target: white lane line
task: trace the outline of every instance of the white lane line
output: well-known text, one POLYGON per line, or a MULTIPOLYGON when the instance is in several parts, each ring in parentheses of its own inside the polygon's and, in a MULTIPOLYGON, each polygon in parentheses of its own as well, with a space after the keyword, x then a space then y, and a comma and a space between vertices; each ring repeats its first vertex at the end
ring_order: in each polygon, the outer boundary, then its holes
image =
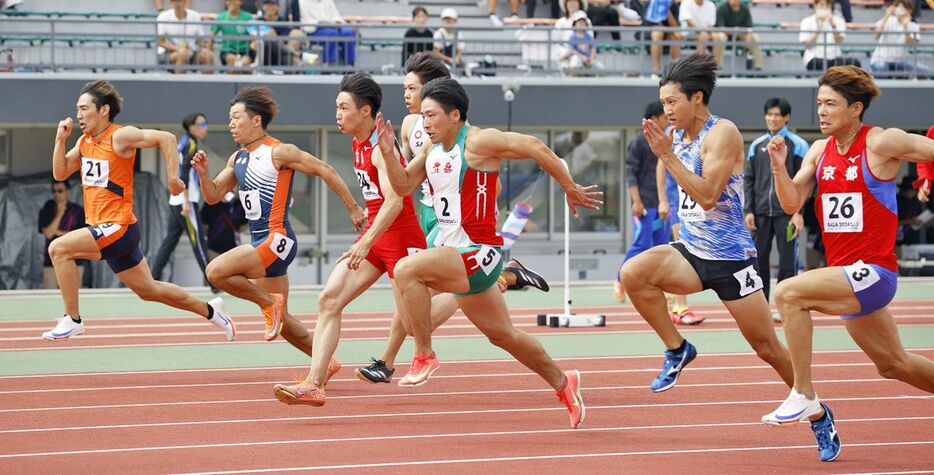
MULTIPOLYGON (((196 383, 126 386, 60 388, 13 390, 0 391, 0 395, 48 393, 86 391, 109 391, 178 388, 228 387, 250 385, 267 385, 281 383, 283 380, 269 381, 231 382, 221 383, 196 383)), ((431 380, 450 379, 460 379, 513 377, 538 377, 535 373, 527 372, 466 374, 458 375, 432 375, 431 380)), ((692 367, 691 372, 706 371, 761 370, 774 370, 768 365, 755 365, 753 366, 740 366, 692 367)), ((583 374, 595 374, 656 373, 658 368, 638 368, 636 369, 597 370, 579 370, 583 374)), ((828 367, 832 368, 873 366, 873 363, 836 363, 834 364, 812 364, 812 368, 828 367)), ((343 378, 341 379, 331 379, 330 382, 359 382, 358 378, 343 378)))
MULTIPOLYGON (((285 370, 297 368, 298 364, 297 365, 271 366, 225 368, 178 369, 164 370, 121 371, 102 372, 68 373, 30 375, 16 375, 0 376, 0 380, 5 379, 50 378, 101 376, 149 375, 160 374, 218 372, 247 371, 285 370)), ((586 356, 553 358, 556 361, 624 360, 643 359, 657 360, 659 355, 626 355, 622 356, 586 356)), ((519 363, 513 359, 484 359, 482 360, 441 360, 444 365, 457 364, 480 364, 519 363)), ((746 352, 736 353, 703 353, 703 358, 714 357, 724 357, 728 358, 743 357, 756 357, 756 353, 746 352)), ((863 353, 861 349, 849 349, 845 350, 819 350, 812 353, 823 355, 863 353)), ((934 346, 924 348, 911 348, 910 352, 919 352, 934 351, 934 346)), ((344 362, 345 367, 356 365, 365 365, 369 362, 360 362, 352 363, 344 362)), ((301 367, 303 371, 307 369, 306 365, 301 367)), ((691 366, 693 372, 695 367, 691 366)))
MULTIPOLYGON (((508 457, 499 457, 464 459, 448 459, 402 462, 387 462, 383 463, 298 467, 209 472, 191 472, 194 473, 218 475, 224 474, 262 473, 296 471, 329 470, 368 468, 405 467, 410 466, 485 463, 516 461, 545 460, 565 459, 621 457, 655 455, 679 455, 713 453, 746 452, 779 450, 806 449, 813 451, 814 447, 810 445, 804 446, 777 446, 714 448, 708 449, 687 449, 652 451, 597 453, 508 457)), ((914 445, 934 445, 934 441, 904 441, 900 442, 847 443, 847 447, 907 446, 914 445)))
MULTIPOLYGON (((208 444, 136 447, 48 452, 4 454, 0 458, 22 458, 52 456, 102 454, 112 453, 221 448, 307 444, 390 441, 441 438, 455 438, 551 434, 576 434, 592 432, 608 432, 677 429, 686 429, 763 426, 762 422, 725 422, 723 423, 686 424, 604 427, 573 429, 544 429, 507 431, 401 435, 381 436, 278 440, 268 441, 222 443, 208 444)), ((934 417, 893 417, 885 418, 837 419, 837 423, 889 422, 934 420, 934 417)))
MULTIPOLYGON (((108 430, 134 428, 193 426, 300 421, 344 420, 353 419, 397 418, 468 415, 566 411, 564 407, 496 409, 453 411, 440 411, 397 413, 377 413, 292 417, 239 419, 196 421, 183 421, 83 426, 77 426, 0 430, 0 434, 42 433, 94 430, 108 430)), ((714 406, 735 406, 739 405, 780 404, 783 400, 694 402, 597 406, 588 406, 587 410, 624 410, 633 409, 714 406)), ((851 402, 895 400, 901 401, 930 398, 926 396, 902 396, 857 397, 849 398, 827 398, 822 401, 851 402)))
MULTIPOLYGON (((34 408, 1 409, 0 413, 46 412, 59 411, 77 411, 101 409, 141 408, 163 406, 221 405, 238 404, 265 403, 276 402, 274 398, 269 397, 260 399, 218 400, 205 400, 102 405, 60 406, 34 408)), ((405 398, 458 396, 469 395, 510 394, 549 392, 554 390, 547 388, 528 389, 488 390, 464 391, 418 392, 342 395, 338 396, 328 396, 328 400, 405 398)), ((783 381, 752 381, 746 382, 678 384, 678 388, 700 388, 739 387, 777 385, 784 385, 783 381)), ((885 382, 890 383, 895 381, 883 378, 872 378, 870 379, 847 379, 814 381, 815 384, 841 384, 885 382)), ((581 391, 610 391, 633 390, 643 391, 648 387, 644 384, 639 385, 582 387, 581 391)), ((478 378, 486 375, 477 375, 478 378)))

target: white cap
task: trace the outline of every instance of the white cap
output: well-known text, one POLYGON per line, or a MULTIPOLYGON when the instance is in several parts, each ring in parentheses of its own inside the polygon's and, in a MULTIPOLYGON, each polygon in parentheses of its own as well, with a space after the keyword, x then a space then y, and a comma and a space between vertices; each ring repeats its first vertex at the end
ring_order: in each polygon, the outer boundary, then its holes
POLYGON ((457 11, 453 8, 446 8, 441 11, 440 18, 443 19, 448 18, 456 20, 458 19, 458 15, 457 11))
POLYGON ((572 25, 581 19, 585 20, 588 26, 592 24, 591 23, 586 13, 583 10, 579 10, 573 13, 569 19, 572 25))

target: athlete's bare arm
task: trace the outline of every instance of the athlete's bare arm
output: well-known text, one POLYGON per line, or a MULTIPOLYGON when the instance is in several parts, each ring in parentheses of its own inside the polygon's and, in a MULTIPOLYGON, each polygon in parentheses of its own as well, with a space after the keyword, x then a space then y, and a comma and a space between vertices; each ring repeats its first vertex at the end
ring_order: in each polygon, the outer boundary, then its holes
POLYGON ((408 138, 409 138, 416 119, 419 114, 408 114, 403 120, 400 132, 399 141, 400 139, 403 155, 408 160, 412 160, 414 153, 411 149, 408 138))
POLYGON ((418 156, 411 160, 404 169, 400 163, 395 143, 395 137, 391 121, 384 121, 383 116, 379 113, 376 120, 379 152, 380 156, 393 157, 395 159, 384 161, 385 173, 381 173, 381 177, 386 176, 389 185, 397 195, 408 196, 416 190, 427 177, 424 164, 430 147, 422 147, 418 156))
POLYGON ((65 153, 66 142, 73 130, 73 119, 69 117, 59 122, 57 130, 52 160, 53 162, 53 176, 56 180, 63 181, 76 171, 80 169, 81 165, 79 146, 77 142, 71 150, 65 153))
POLYGON ((556 180, 565 192, 569 206, 574 216, 578 216, 578 207, 594 210, 598 209, 604 203, 596 198, 604 194, 596 190, 597 184, 585 187, 574 182, 567 168, 548 146, 534 136, 509 132, 503 132, 496 129, 481 129, 472 127, 468 132, 465 145, 467 160, 474 159, 478 169, 485 170, 498 170, 502 159, 532 159, 542 169, 556 180))
POLYGON ((878 128, 869 132, 866 141, 868 149, 876 155, 896 160, 903 160, 913 162, 934 162, 934 140, 920 135, 907 133, 900 129, 894 128, 884 129, 878 128))
POLYGON ((743 143, 741 134, 732 122, 722 119, 715 124, 707 134, 702 146, 703 170, 702 175, 696 175, 693 171, 686 168, 672 150, 674 129, 667 135, 655 122, 643 120, 644 135, 652 150, 685 192, 705 210, 712 209, 723 192, 729 179, 737 165, 743 156, 743 143))
POLYGON ((272 153, 273 164, 277 168, 286 167, 307 175, 321 177, 330 189, 339 196, 346 208, 356 231, 360 231, 365 223, 366 215, 363 209, 357 204, 345 182, 341 178, 333 167, 314 156, 301 150, 293 144, 281 144, 274 147, 272 153))
POLYGON ((788 174, 785 161, 789 152, 783 137, 777 135, 768 143, 768 148, 772 166, 773 180, 780 203, 784 211, 788 214, 795 214, 801 209, 813 190, 816 183, 815 177, 817 160, 823 152, 827 142, 826 139, 815 141, 811 146, 803 159, 801 167, 793 179, 788 174))
POLYGON ((234 152, 228 160, 227 165, 214 179, 209 178, 209 166, 207 157, 204 151, 200 150, 192 157, 192 167, 198 172, 200 187, 206 203, 213 205, 222 200, 223 197, 237 185, 237 180, 234 170, 234 161, 238 152, 234 152))
POLYGON ((117 130, 113 136, 113 147, 116 154, 123 157, 135 155, 136 149, 145 148, 159 148, 165 163, 169 191, 174 196, 185 190, 184 182, 178 178, 178 149, 176 137, 168 132, 149 129, 141 129, 131 126, 125 126, 117 130))

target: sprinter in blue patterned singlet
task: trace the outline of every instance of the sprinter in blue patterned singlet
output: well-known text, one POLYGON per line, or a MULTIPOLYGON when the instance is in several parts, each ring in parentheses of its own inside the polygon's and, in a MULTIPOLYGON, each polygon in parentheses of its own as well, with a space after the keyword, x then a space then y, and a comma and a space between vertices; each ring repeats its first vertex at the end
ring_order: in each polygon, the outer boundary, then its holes
POLYGON ((643 120, 643 131, 647 142, 678 184, 676 210, 681 224, 680 239, 668 246, 657 246, 626 262, 621 272, 623 283, 634 306, 659 335, 667 349, 662 370, 649 387, 657 393, 675 386, 682 369, 696 357, 697 349, 683 338, 668 317, 664 293, 687 294, 707 289, 714 290, 735 320, 742 333, 759 356, 773 367, 790 386, 793 382, 793 371, 788 353, 775 334, 769 307, 762 291, 762 281, 757 270, 756 252, 750 235, 744 224, 743 205, 743 175, 745 159, 741 134, 733 123, 711 114, 707 106, 715 84, 717 66, 711 55, 695 54, 667 65, 660 83, 660 101, 675 132, 669 135, 656 123, 643 120))

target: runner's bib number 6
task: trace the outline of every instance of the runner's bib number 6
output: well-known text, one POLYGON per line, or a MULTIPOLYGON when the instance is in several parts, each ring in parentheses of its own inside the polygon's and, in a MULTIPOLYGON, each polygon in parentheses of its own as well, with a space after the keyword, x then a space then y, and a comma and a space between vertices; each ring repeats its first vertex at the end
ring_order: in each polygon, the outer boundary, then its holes
POLYGON ((254 221, 260 219, 261 215, 261 205, 260 201, 259 190, 240 190, 239 193, 241 204, 245 212, 245 217, 249 220, 254 221))

